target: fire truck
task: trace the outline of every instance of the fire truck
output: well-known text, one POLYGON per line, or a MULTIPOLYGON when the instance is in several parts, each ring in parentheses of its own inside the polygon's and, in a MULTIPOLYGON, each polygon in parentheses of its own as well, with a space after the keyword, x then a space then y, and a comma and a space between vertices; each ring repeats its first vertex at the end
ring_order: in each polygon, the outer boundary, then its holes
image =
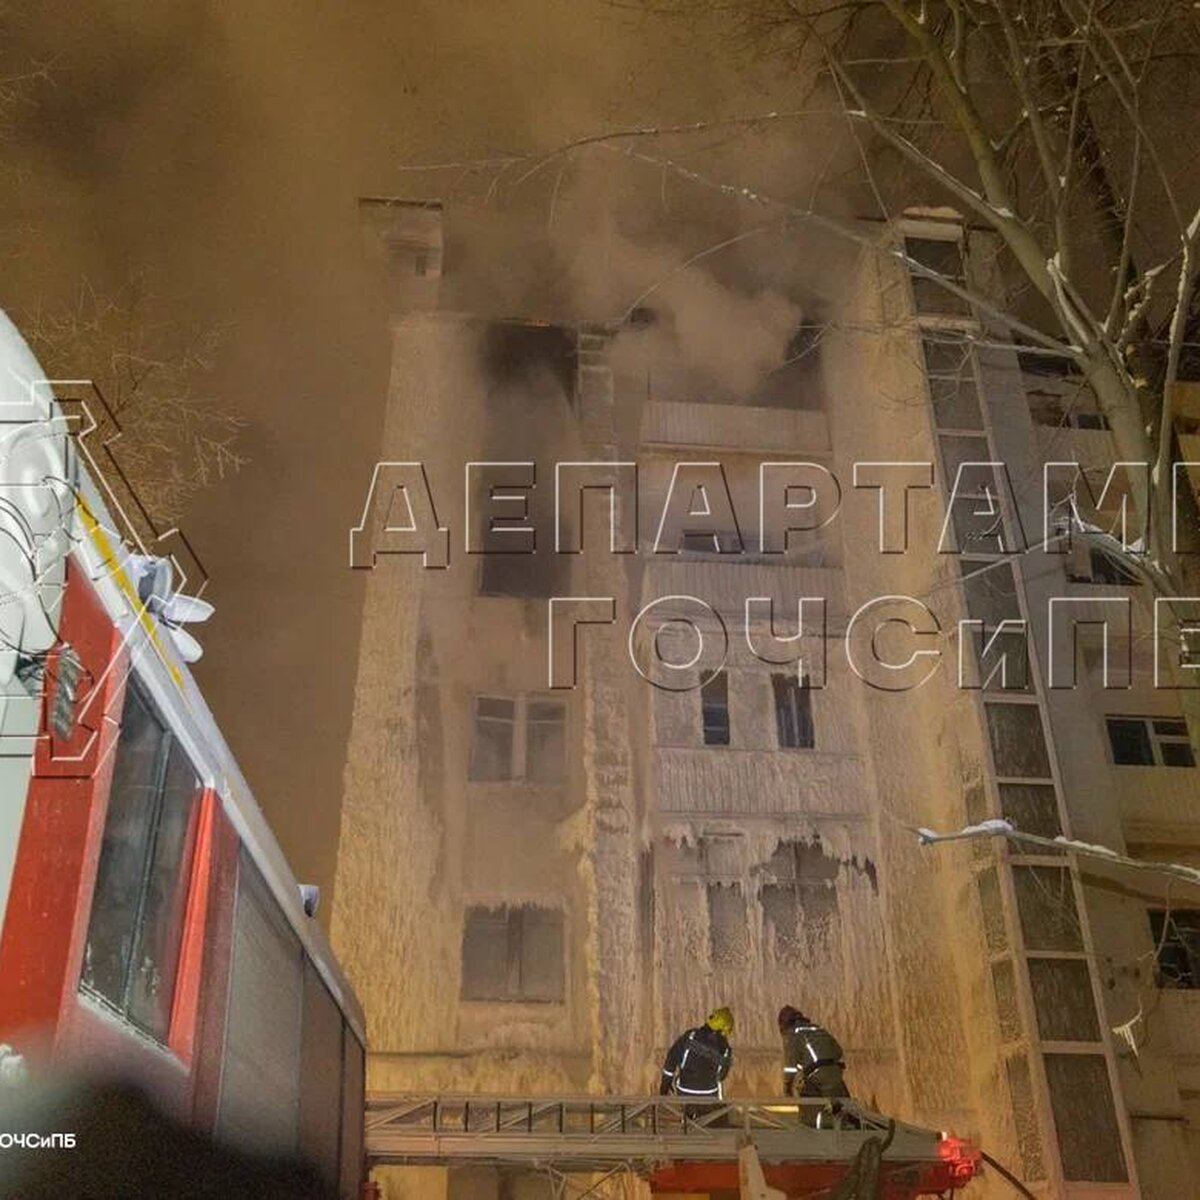
POLYGON ((136 1085, 167 1115, 234 1148, 306 1160, 342 1197, 359 1197, 364 1177, 364 1023, 362 1010, 312 912, 312 897, 298 885, 188 667, 199 647, 189 628, 212 611, 202 598, 187 595, 178 560, 136 540, 90 455, 87 412, 72 414, 9 319, 0 313, 0 879, 0 1088, 20 1087, 22 1079, 82 1071, 136 1085))

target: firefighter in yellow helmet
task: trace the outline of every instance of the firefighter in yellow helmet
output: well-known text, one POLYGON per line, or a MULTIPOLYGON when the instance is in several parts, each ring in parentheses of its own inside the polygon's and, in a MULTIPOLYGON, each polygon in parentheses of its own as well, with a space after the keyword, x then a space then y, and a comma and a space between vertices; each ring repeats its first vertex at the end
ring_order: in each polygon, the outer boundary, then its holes
POLYGON ((728 1038, 735 1028, 733 1015, 729 1007, 719 1007, 711 1013, 704 1024, 683 1033, 670 1048, 663 1065, 659 1093, 720 1100, 722 1096, 722 1085, 729 1072, 732 1062, 732 1051, 728 1038))

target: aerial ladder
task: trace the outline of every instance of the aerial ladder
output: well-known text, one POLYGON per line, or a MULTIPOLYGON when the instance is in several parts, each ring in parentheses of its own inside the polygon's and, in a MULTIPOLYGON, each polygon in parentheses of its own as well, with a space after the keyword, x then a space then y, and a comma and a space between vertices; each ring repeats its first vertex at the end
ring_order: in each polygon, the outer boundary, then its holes
POLYGON ((949 1197, 965 1188, 979 1171, 980 1153, 961 1139, 887 1119, 847 1101, 831 1127, 816 1128, 815 1112, 828 1101, 803 1099, 731 1100, 697 1106, 675 1097, 609 1097, 417 1096, 377 1093, 368 1095, 365 1144, 370 1165, 474 1166, 544 1171, 554 1179, 583 1175, 605 1179, 621 1174, 639 1176, 655 1194, 740 1194, 741 1200, 912 1200, 926 1196, 949 1197))

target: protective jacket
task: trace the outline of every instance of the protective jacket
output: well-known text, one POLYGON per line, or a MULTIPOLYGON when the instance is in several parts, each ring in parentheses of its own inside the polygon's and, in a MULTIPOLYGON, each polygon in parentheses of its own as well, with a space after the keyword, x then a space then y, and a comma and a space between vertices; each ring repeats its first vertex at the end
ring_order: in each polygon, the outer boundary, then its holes
POLYGON ((801 1013, 782 1032, 783 1039, 785 1092, 789 1095, 797 1094, 810 1097, 849 1097, 843 1074, 845 1066, 842 1047, 831 1033, 801 1013))
POLYGON ((732 1050, 725 1036, 706 1025, 686 1031, 677 1039, 668 1052, 663 1064, 660 1091, 664 1095, 671 1093, 690 1096, 721 1097, 721 1084, 728 1074, 732 1063, 732 1050))

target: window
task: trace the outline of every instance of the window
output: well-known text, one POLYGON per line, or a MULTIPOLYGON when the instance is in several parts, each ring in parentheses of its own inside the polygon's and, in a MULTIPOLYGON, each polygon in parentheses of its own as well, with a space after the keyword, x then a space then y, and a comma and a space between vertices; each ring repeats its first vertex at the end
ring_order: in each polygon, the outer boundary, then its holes
POLYGON ((1082 959, 1060 958, 1029 958, 1027 965, 1039 1036, 1044 1041, 1099 1042, 1101 1037, 1087 963, 1082 959))
POLYGON ((702 681, 701 698, 703 740, 705 745, 730 745, 730 721, 728 705, 728 691, 727 676, 724 671, 713 673, 706 673, 702 681))
POLYGON ((486 596, 543 599, 569 594, 570 556, 556 553, 551 545, 541 546, 531 553, 508 553, 495 551, 485 534, 484 548, 486 552, 480 554, 479 595, 486 596))
POLYGON ((681 552, 691 554, 726 555, 746 553, 746 544, 737 530, 728 531, 720 530, 710 533, 682 532, 680 539, 679 548, 681 552))
POLYGON ((838 909, 837 881, 840 865, 836 859, 826 855, 819 838, 810 842, 788 841, 780 843, 764 868, 764 881, 760 891, 760 900, 777 963, 795 963, 811 960, 820 954, 835 922, 838 909))
POLYGON ((512 698, 477 696, 475 700, 473 733, 468 775, 471 780, 485 782, 525 780, 536 783, 558 783, 566 778, 566 703, 560 700, 528 696, 512 698))
MULTIPOLYGON (((905 239, 905 251, 909 259, 963 289, 966 285, 966 280, 961 243, 956 239, 910 237, 905 239)), ((910 267, 915 306, 918 314, 945 316, 971 316, 969 303, 945 287, 937 280, 910 267)))
POLYGON ((1037 425, 1054 428, 1071 428, 1081 430, 1108 430, 1109 424, 1098 409, 1090 392, 1084 392, 1082 383, 1074 395, 1042 390, 1029 390, 1027 394, 1031 417, 1037 425))
POLYGON ((709 921, 710 962, 715 967, 741 967, 747 964, 750 950, 748 925, 745 899, 740 884, 709 883, 706 890, 709 921))
POLYGON ((1173 910, 1169 912, 1162 910, 1151 910, 1148 915, 1156 954, 1156 981, 1159 988, 1180 989, 1200 989, 1200 910, 1173 910))
POLYGON ((969 341, 950 332, 928 333, 922 338, 922 352, 937 426, 941 429, 983 430, 969 341))
POLYGON ((811 690, 807 677, 802 681, 793 674, 772 674, 778 741, 780 748, 812 748, 816 745, 812 711, 811 690))
POLYGON ((1017 865, 1012 868, 1012 878, 1022 932, 1027 951, 1080 952, 1083 948, 1082 935, 1070 873, 1063 867, 1017 865))
POLYGON ((1120 561, 1115 555, 1099 547, 1086 547, 1086 564, 1076 559, 1077 565, 1068 566, 1068 577, 1070 582, 1112 586, 1137 586, 1141 581, 1133 570, 1120 561))
POLYGON ((1038 708, 1034 705, 987 703, 985 708, 993 759, 997 775, 1003 778, 1024 778, 1050 779, 1050 764, 1038 708))
POLYGON ((1043 1059, 1064 1176, 1067 1181, 1122 1182, 1128 1178, 1122 1151, 1120 1134, 1106 1062, 1099 1054, 1046 1054, 1043 1059))
POLYGON ((1026 630, 997 633, 998 627, 1005 621, 1023 622, 1017 595, 1015 579, 1011 565, 1004 561, 959 559, 968 614, 970 619, 983 622, 983 630, 967 636, 980 673, 980 683, 990 690, 1030 691, 1032 685, 1026 630), (1001 658, 1004 660, 1004 672, 1000 671, 1001 658))
POLYGON ((183 931, 201 787, 195 770, 135 678, 130 678, 127 688, 86 944, 81 987, 103 1000, 144 1031, 163 1042, 168 1037, 183 931))
POLYGON ((462 947, 461 996, 463 1000, 550 1003, 562 1003, 564 996, 564 923, 562 910, 530 905, 513 907, 471 907, 466 911, 462 947))
POLYGON ((1113 762, 1118 765, 1155 765, 1179 767, 1195 767, 1195 761, 1185 720, 1179 719, 1167 719, 1144 717, 1107 717, 1106 724, 1113 762))

